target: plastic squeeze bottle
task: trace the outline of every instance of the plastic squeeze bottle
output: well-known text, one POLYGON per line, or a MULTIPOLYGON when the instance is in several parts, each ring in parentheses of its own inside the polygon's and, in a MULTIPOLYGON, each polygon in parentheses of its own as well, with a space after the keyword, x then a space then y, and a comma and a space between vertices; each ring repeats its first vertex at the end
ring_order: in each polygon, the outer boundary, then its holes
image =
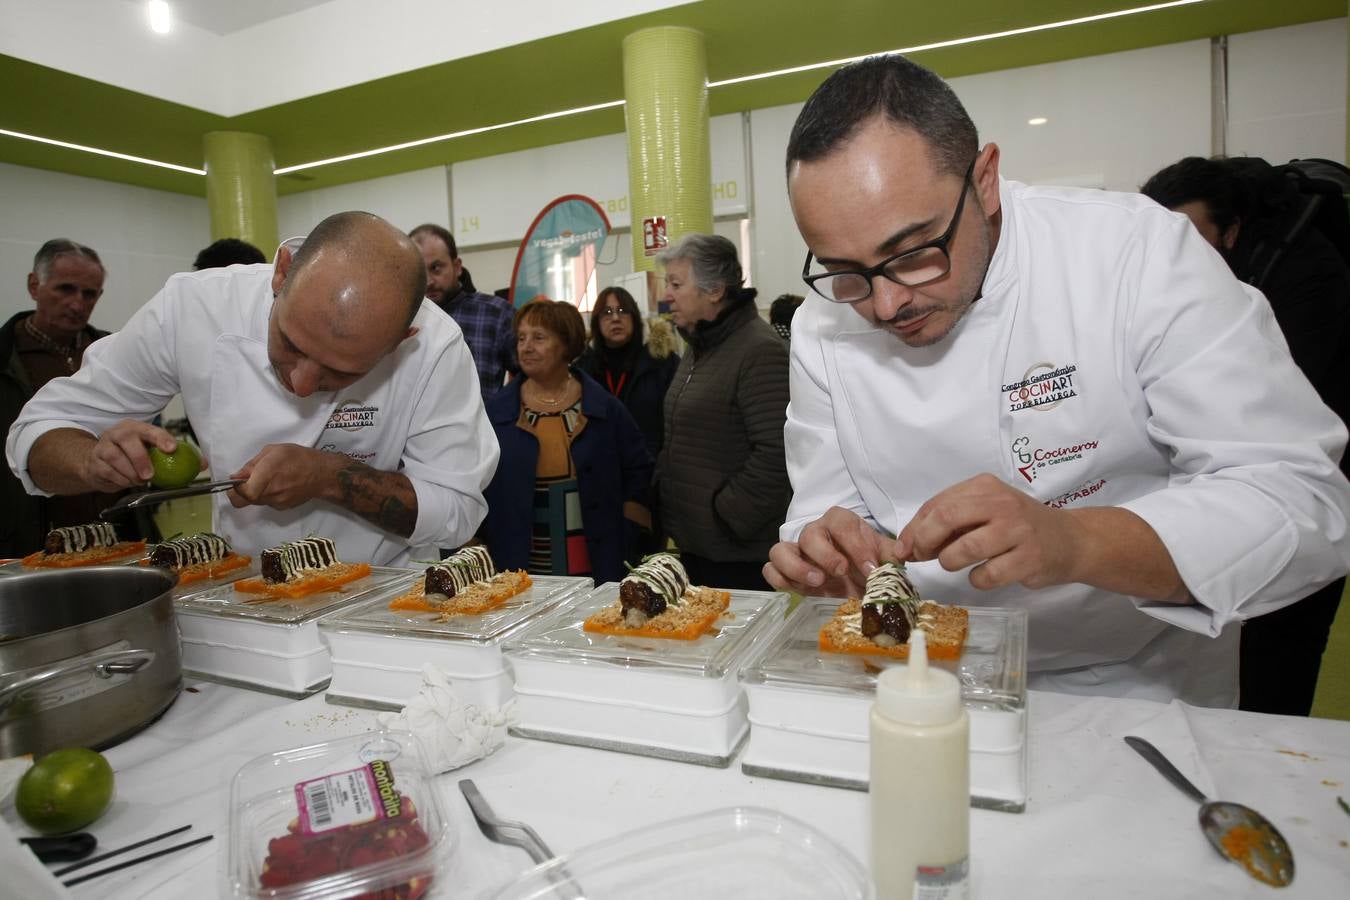
POLYGON ((887 668, 878 676, 876 698, 870 717, 870 784, 872 872, 880 900, 966 900, 969 895, 969 718, 962 704, 958 679, 951 673, 928 666, 925 632, 916 627, 911 634, 908 666, 887 668))

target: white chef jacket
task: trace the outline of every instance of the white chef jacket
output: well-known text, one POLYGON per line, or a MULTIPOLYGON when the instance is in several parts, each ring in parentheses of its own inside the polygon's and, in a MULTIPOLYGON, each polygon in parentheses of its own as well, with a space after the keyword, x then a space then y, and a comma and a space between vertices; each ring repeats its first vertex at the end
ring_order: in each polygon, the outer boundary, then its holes
POLYGON ((300 399, 278 381, 267 355, 268 321, 273 302, 271 265, 252 265, 175 275, 119 332, 91 345, 76 376, 51 380, 26 405, 7 436, 8 463, 30 493, 42 493, 28 477, 27 460, 34 441, 49 430, 72 426, 96 435, 123 418, 151 419, 178 392, 217 479, 236 471, 268 444, 287 443, 341 453, 381 471, 401 471, 412 483, 418 502, 417 523, 410 538, 400 538, 329 502, 314 501, 286 511, 255 505, 236 510, 221 493, 213 495, 214 529, 245 554, 313 534, 333 537, 343 561, 399 566, 413 559, 436 558, 435 548, 457 546, 472 536, 487 511, 482 492, 494 472, 500 450, 483 408, 473 362, 457 325, 434 305, 424 302, 413 323, 419 329, 352 386, 300 399))
POLYGON ((1197 604, 1178 606, 1128 598, 1076 583, 1031 592, 1016 585, 986 592, 970 587, 967 570, 949 574, 935 560, 909 566, 921 594, 945 603, 1028 609, 1031 688, 1232 706, 1237 699, 1237 621, 1282 607, 1346 572, 1350 562, 1350 487, 1337 468, 1347 433, 1292 361, 1263 296, 1240 285, 1188 221, 1139 195, 1027 186, 1005 180, 1001 185, 1002 227, 980 298, 941 343, 917 349, 872 326, 849 307, 811 296, 794 319, 791 347, 791 400, 784 429, 788 469, 795 493, 780 537, 795 541, 803 528, 835 504, 854 511, 886 533, 899 533, 924 501, 947 487, 986 471, 1056 509, 1115 505, 1135 511, 1159 534, 1197 604))

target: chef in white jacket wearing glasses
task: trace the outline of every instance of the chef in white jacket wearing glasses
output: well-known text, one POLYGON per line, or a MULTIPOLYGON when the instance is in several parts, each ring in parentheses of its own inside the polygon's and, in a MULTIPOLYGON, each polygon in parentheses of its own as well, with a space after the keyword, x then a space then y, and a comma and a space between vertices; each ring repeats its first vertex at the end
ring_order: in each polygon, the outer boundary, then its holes
POLYGON ((1237 704, 1238 623, 1295 601, 1350 568, 1350 487, 1337 468, 1347 433, 1293 364, 1263 296, 1242 287, 1189 223, 1138 195, 1025 186, 1000 178, 997 145, 979 146, 975 128, 951 89, 936 75, 898 56, 871 58, 838 71, 817 90, 796 121, 788 148, 788 186, 795 218, 810 251, 803 274, 813 292, 793 323, 791 389, 785 438, 794 498, 764 573, 772 584, 814 595, 858 596, 867 572, 882 560, 905 560, 923 597, 955 605, 1025 608, 1029 613, 1031 688, 1229 706, 1237 704))

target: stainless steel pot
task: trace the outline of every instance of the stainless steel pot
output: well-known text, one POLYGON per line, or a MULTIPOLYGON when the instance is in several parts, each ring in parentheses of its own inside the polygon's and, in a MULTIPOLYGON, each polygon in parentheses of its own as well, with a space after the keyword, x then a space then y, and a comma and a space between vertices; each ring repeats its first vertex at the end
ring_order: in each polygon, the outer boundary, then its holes
POLYGON ((104 566, 21 574, 0 579, 0 758, 68 747, 101 748, 120 741, 149 724, 170 706, 181 689, 181 641, 170 595, 178 577, 155 568, 104 566))

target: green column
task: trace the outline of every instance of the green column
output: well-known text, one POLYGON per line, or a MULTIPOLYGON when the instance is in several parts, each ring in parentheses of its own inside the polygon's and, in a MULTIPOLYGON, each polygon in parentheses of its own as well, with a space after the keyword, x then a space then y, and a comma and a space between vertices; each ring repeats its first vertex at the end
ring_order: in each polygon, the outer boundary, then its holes
POLYGON ((277 205, 273 158, 269 140, 266 136, 250 133, 217 131, 204 135, 204 148, 208 203, 212 241, 228 237, 239 238, 256 245, 270 260, 278 245, 277 205))
POLYGON ((635 32, 623 40, 624 83, 634 271, 653 271, 654 261, 644 250, 644 219, 664 216, 669 242, 689 233, 712 233, 713 226, 709 116, 706 55, 703 33, 686 27, 658 27, 635 32))

